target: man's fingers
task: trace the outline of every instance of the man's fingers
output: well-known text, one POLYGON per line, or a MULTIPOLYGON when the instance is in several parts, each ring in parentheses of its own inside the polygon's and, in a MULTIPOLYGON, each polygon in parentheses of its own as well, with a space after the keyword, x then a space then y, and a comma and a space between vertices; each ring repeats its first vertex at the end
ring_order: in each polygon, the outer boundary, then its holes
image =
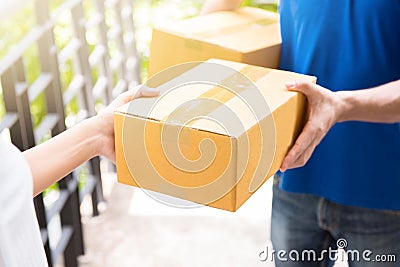
POLYGON ((326 134, 327 130, 323 125, 313 122, 309 121, 305 126, 302 132, 297 139, 295 144, 292 148, 288 153, 283 162, 280 169, 282 172, 288 169, 290 169, 304 166, 310 158, 313 152, 317 146, 321 141, 326 134))
POLYGON ((306 149, 302 154, 297 157, 295 161, 290 162, 290 166, 289 164, 286 169, 281 168, 282 173, 283 172, 287 169, 292 169, 301 167, 305 165, 311 157, 312 154, 315 149, 316 146, 313 144, 306 148, 306 149))
POLYGON ((321 87, 317 85, 307 81, 290 81, 285 84, 288 91, 295 91, 300 92, 307 96, 307 97, 310 101, 310 97, 316 96, 321 87))
POLYGON ((311 156, 316 147, 321 141, 333 124, 332 121, 332 115, 331 108, 333 100, 332 99, 332 92, 327 89, 315 84, 305 81, 295 81, 291 82, 287 82, 286 85, 287 89, 291 91, 296 91, 302 93, 307 97, 309 105, 309 117, 308 121, 293 147, 286 156, 281 166, 281 171, 293 168, 304 166, 311 156))
POLYGON ((299 149, 297 145, 293 147, 285 158, 280 169, 281 173, 287 170, 304 166, 310 158, 316 146, 316 143, 314 139, 308 146, 299 149))
POLYGON ((297 159, 301 152, 301 149, 296 147, 296 145, 294 145, 288 153, 284 159, 280 169, 281 172, 285 172, 288 168, 289 170, 293 164, 297 159))
POLYGON ((294 165, 310 147, 313 147, 314 142, 317 136, 316 137, 317 133, 318 132, 313 129, 314 128, 310 122, 308 122, 303 129, 302 133, 299 136, 296 141, 294 145, 288 153, 283 162, 280 169, 283 172, 288 169, 294 168, 294 165))

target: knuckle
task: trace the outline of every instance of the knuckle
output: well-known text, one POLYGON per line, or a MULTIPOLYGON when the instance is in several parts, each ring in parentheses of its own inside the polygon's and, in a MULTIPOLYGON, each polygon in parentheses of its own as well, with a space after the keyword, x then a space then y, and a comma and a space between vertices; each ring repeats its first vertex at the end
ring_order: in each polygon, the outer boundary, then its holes
POLYGON ((301 81, 297 81, 297 85, 300 86, 307 86, 310 84, 308 82, 300 80, 301 81))
POLYGON ((305 157, 303 156, 302 156, 297 160, 296 165, 296 167, 301 167, 305 166, 305 165, 307 161, 305 157))
POLYGON ((324 134, 325 130, 325 127, 322 125, 318 125, 316 129, 316 133, 319 135, 320 135, 324 134))
POLYGON ((305 165, 307 161, 306 156, 304 155, 302 155, 299 160, 299 163, 301 167, 305 165))
POLYGON ((296 141, 292 149, 292 154, 297 154, 303 150, 303 145, 301 141, 296 141))
POLYGON ((311 125, 310 129, 315 133, 319 135, 324 134, 325 132, 326 127, 325 127, 324 123, 320 122, 315 122, 311 125))

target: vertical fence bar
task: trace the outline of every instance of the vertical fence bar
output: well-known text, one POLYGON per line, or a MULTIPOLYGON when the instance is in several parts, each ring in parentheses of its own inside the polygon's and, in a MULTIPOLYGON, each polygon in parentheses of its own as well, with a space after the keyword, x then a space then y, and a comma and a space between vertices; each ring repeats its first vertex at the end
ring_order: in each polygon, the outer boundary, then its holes
POLYGON ((85 20, 84 12, 81 0, 79 3, 71 9, 72 24, 75 35, 81 44, 78 50, 78 62, 80 70, 80 74, 82 74, 85 80, 84 97, 85 95, 85 107, 88 111, 88 116, 93 116, 96 114, 95 107, 95 103, 92 92, 93 84, 90 65, 88 60, 89 56, 89 51, 88 47, 86 43, 85 20))
MULTIPOLYGON (((47 111, 51 113, 58 114, 59 119, 56 127, 52 129, 52 135, 54 136, 60 133, 66 129, 65 122, 65 116, 62 95, 62 89, 58 70, 57 47, 56 49, 53 33, 53 27, 50 27, 50 30, 45 32, 38 42, 39 48, 39 55, 42 71, 51 73, 53 78, 52 85, 45 90, 46 98, 47 111)), ((68 174, 65 178, 58 183, 61 190, 68 192, 68 198, 60 214, 62 226, 69 226, 73 229, 70 241, 66 247, 64 253, 64 262, 66 267, 73 267, 78 266, 77 260, 77 256, 84 253, 84 249, 79 201, 79 194, 77 184, 72 175, 68 174)), ((35 9, 38 25, 44 25, 51 22, 50 18, 49 3, 47 0, 36 0, 35 5, 35 9)))
POLYGON ((106 12, 104 0, 95 0, 95 6, 98 13, 102 18, 99 22, 98 27, 99 41, 99 45, 100 45, 105 48, 106 52, 104 55, 102 59, 102 68, 104 68, 104 74, 107 79, 106 99, 106 103, 110 103, 112 101, 113 97, 112 93, 113 85, 113 78, 112 71, 110 67, 110 57, 108 52, 108 48, 107 27, 105 17, 106 16, 106 12))
POLYGON ((133 17, 133 1, 129 0, 122 1, 123 4, 122 9, 122 14, 123 24, 125 28, 124 42, 126 54, 127 58, 125 63, 126 65, 126 75, 125 79, 127 80, 129 84, 136 83, 141 83, 140 72, 140 60, 139 55, 136 49, 135 38, 135 29, 133 17))
POLYGON ((22 151, 27 145, 26 137, 22 134, 25 129, 21 117, 23 117, 23 113, 19 109, 16 98, 16 91, 14 87, 14 78, 13 73, 11 67, 2 74, 1 79, 2 86, 3 90, 4 103, 6 111, 16 113, 18 116, 18 121, 10 128, 11 140, 15 146, 17 146, 22 151))

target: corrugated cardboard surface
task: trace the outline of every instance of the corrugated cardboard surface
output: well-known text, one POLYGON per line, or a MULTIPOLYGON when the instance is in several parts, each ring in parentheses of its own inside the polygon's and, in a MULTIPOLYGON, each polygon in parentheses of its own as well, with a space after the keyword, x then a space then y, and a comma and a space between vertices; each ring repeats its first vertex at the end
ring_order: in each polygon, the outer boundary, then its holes
POLYGON ((277 14, 257 8, 246 7, 235 11, 227 11, 219 12, 184 20, 168 25, 155 28, 153 33, 150 51, 149 74, 150 76, 165 69, 166 68, 181 63, 193 61, 203 61, 213 58, 217 58, 277 69, 279 62, 281 40, 277 14))
MULTIPOLYGON (((255 83, 259 99, 251 99, 247 97, 248 102, 244 101, 249 91, 245 86, 242 91, 233 92, 208 84, 186 84, 178 90, 166 92, 168 88, 164 88, 161 97, 137 99, 117 110, 115 114, 116 163, 119 182, 144 188, 210 206, 231 211, 235 211, 271 176, 278 170, 286 153, 295 140, 304 120, 305 104, 305 97, 299 93, 287 91, 284 85, 286 81, 299 79, 315 82, 316 78, 284 71, 262 68, 234 62, 218 60, 209 61, 232 68, 234 74, 221 77, 221 84, 241 84, 241 77, 245 77, 255 83), (261 105, 251 106, 251 103, 265 103, 265 110, 261 105), (217 123, 204 117, 218 118, 217 123), (191 121, 187 118, 203 116, 191 121), (254 110, 258 115, 254 117, 254 110)), ((197 71, 208 64, 203 63, 177 77, 177 79, 191 71, 197 71)))

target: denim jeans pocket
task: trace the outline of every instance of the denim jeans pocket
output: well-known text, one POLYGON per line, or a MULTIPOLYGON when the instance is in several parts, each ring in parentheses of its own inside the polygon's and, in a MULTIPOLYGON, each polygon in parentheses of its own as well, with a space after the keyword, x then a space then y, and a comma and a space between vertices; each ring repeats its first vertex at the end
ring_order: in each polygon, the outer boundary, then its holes
POLYGON ((340 219, 342 227, 347 230, 362 233, 377 233, 377 234, 385 232, 400 232, 400 211, 392 210, 383 210, 364 208, 360 207, 340 206, 340 219))
POLYGON ((381 210, 379 211, 385 214, 392 215, 400 217, 400 210, 381 210))

